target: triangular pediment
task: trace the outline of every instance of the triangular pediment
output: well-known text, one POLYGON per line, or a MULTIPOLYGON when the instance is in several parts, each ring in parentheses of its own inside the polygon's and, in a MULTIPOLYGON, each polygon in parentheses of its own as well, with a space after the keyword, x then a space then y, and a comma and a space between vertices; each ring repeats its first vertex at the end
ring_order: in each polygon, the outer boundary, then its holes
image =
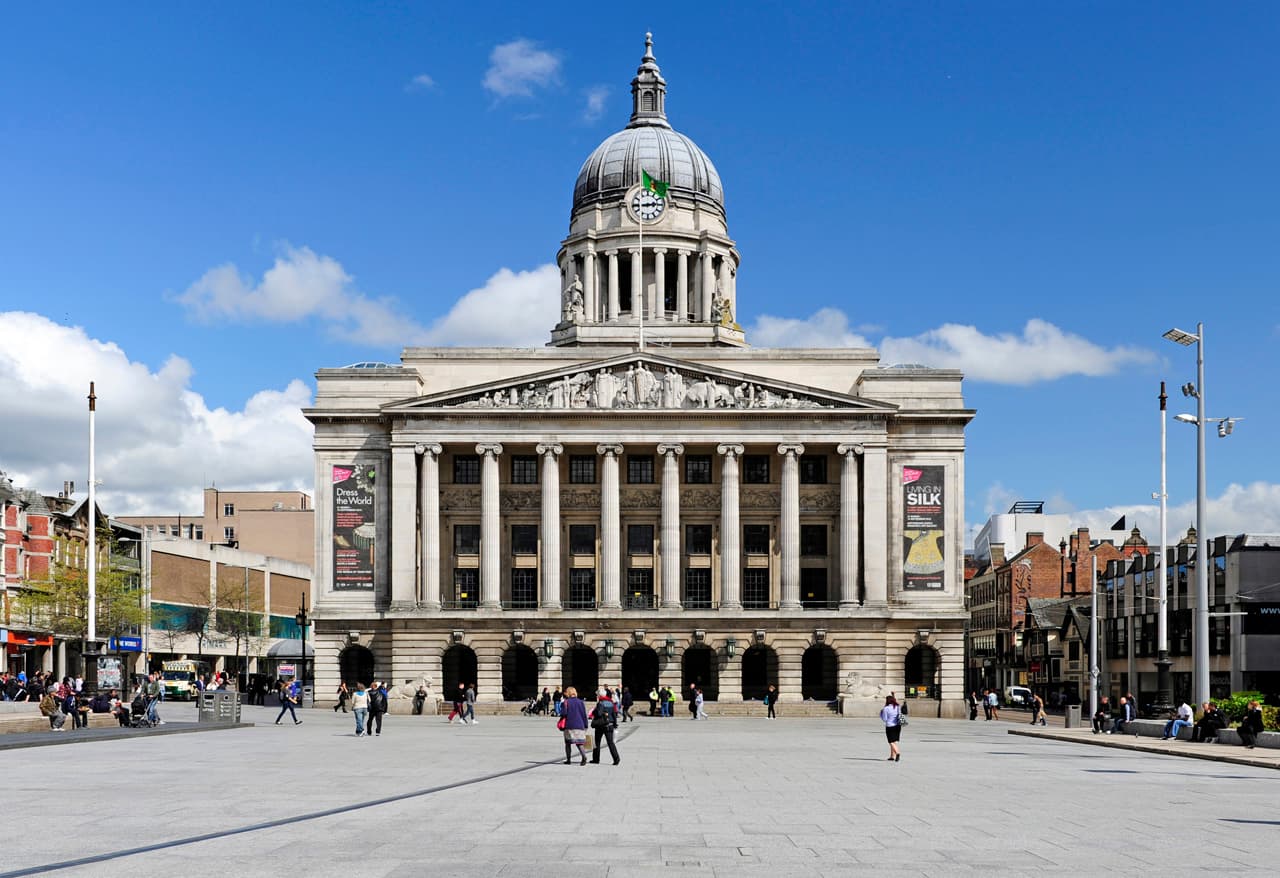
POLYGON ((384 413, 402 413, 446 409, 582 410, 641 411, 714 409, 723 410, 851 410, 892 412, 897 408, 891 404, 871 400, 638 351, 616 357, 405 400, 383 406, 384 413))

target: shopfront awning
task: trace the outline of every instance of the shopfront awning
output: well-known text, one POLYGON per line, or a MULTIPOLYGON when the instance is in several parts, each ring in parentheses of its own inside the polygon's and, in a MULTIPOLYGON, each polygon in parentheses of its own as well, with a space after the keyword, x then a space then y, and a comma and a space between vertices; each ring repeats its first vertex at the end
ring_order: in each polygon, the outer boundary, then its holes
MULTIPOLYGON (((302 653, 302 641, 298 639, 278 639, 271 644, 267 651, 266 658, 279 659, 297 659, 302 653)), ((314 657, 315 651, 311 642, 306 643, 306 655, 309 659, 314 657)))

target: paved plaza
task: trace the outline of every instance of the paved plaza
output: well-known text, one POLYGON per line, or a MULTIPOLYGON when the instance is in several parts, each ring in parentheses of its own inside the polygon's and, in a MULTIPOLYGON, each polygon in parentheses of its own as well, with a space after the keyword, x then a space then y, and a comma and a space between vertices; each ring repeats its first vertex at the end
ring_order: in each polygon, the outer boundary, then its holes
MULTIPOLYGON (((704 722, 644 718, 621 728, 622 765, 563 766, 562 744, 551 720, 486 716, 474 727, 449 726, 441 717, 388 717, 382 737, 356 740, 350 715, 305 710, 303 725, 273 725, 274 709, 245 708, 252 729, 80 743, 0 753, 9 789, 9 824, 47 829, 26 835, 32 844, 7 845, 1 875, 113 876, 352 875, 363 876, 626 875, 777 875, 1037 873, 1097 874, 1148 869, 1166 875, 1271 873, 1280 856, 1280 771, 1007 734, 1016 723, 915 719, 903 734, 903 760, 889 764, 882 729, 873 720, 713 718, 704 722)), ((171 720, 193 719, 193 707, 168 704, 164 711, 171 720)))

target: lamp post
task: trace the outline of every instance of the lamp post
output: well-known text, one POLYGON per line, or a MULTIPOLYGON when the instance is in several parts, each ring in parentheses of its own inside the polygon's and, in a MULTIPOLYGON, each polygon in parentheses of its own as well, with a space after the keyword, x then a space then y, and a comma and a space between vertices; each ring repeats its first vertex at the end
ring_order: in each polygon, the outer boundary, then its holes
POLYGON ((1197 484, 1196 517, 1197 542, 1196 551, 1196 603, 1194 611, 1193 645, 1194 667, 1194 697, 1197 704, 1210 700, 1209 643, 1209 601, 1208 580, 1209 570, 1212 565, 1208 550, 1208 534, 1205 524, 1206 500, 1206 458, 1205 445, 1206 425, 1211 422, 1218 424, 1218 437, 1223 438, 1232 434, 1236 422, 1244 419, 1235 417, 1207 418, 1204 385, 1204 362, 1203 323, 1198 323, 1195 335, 1176 328, 1168 330, 1163 337, 1184 346, 1197 345, 1197 378, 1195 384, 1187 383, 1181 387, 1184 396, 1195 397, 1197 401, 1197 415, 1181 414, 1174 416, 1177 421, 1194 424, 1197 429, 1197 484))
POLYGON ((1166 431, 1167 425, 1167 396, 1165 390, 1165 382, 1161 381, 1159 399, 1160 423, 1160 490, 1157 496, 1160 506, 1160 554, 1156 569, 1156 579, 1159 590, 1157 629, 1157 690, 1154 709, 1159 716, 1173 709, 1170 667, 1172 663, 1169 657, 1167 605, 1168 588, 1167 577, 1167 441, 1166 431))

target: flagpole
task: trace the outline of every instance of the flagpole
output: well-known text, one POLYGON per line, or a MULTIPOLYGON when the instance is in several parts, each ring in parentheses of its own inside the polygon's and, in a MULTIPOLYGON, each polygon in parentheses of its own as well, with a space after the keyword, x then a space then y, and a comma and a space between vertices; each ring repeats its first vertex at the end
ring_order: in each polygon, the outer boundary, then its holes
MULTIPOLYGON (((639 351, 645 350, 644 323, 645 308, 647 296, 645 291, 644 272, 643 231, 644 220, 641 212, 637 211, 637 218, 639 229, 639 250, 640 268, 639 315, 640 322, 639 329, 639 351)), ((633 290, 633 307, 636 299, 636 294, 633 290)))

